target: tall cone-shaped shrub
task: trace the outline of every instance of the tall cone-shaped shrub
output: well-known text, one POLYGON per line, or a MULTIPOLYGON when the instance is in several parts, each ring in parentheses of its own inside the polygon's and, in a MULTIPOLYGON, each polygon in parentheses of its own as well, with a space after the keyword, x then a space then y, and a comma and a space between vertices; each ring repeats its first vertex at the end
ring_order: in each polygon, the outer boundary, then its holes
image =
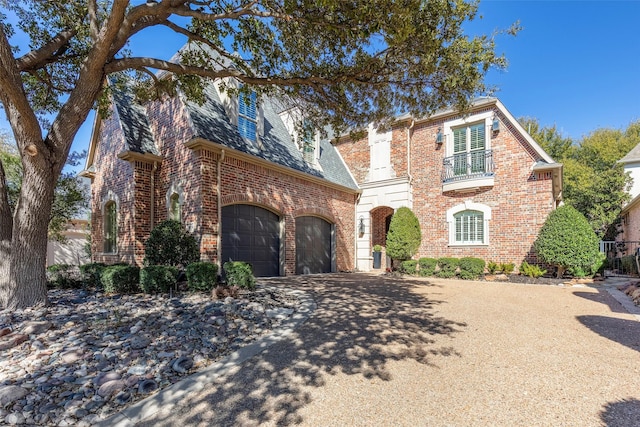
POLYGON ((386 241, 386 252, 392 259, 401 261, 410 259, 416 254, 421 242, 422 237, 420 226, 418 219, 412 211, 406 207, 400 207, 392 216, 386 241))

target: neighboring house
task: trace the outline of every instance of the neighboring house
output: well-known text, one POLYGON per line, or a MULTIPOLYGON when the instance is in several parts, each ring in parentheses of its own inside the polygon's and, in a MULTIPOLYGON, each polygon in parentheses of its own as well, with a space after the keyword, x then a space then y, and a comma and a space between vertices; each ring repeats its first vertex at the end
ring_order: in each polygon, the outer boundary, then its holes
POLYGON ((46 266, 56 264, 82 265, 90 261, 86 248, 89 229, 88 221, 83 219, 74 219, 69 222, 65 230, 62 234, 65 238, 65 242, 49 239, 47 247, 47 253, 46 266))
POLYGON ((154 226, 168 218, 178 219, 198 238, 203 259, 221 263, 231 260, 249 261, 257 277, 353 270, 355 249, 355 202, 360 191, 335 148, 326 141, 296 135, 290 111, 282 111, 268 99, 257 105, 255 95, 230 97, 216 84, 209 84, 205 91, 205 101, 201 106, 180 96, 139 106, 130 94, 114 89, 111 115, 106 119, 96 118, 84 175, 92 178, 92 252, 94 261, 111 263, 123 261, 142 265, 144 257, 144 244, 154 226))
POLYGON ((482 98, 473 102, 471 110, 463 115, 454 111, 440 112, 422 120, 408 116, 400 117, 390 129, 382 131, 371 128, 365 138, 355 141, 346 136, 339 138, 335 144, 357 181, 362 191, 356 210, 358 224, 357 249, 357 269, 370 270, 372 245, 379 244, 384 247, 392 213, 399 207, 406 206, 412 209, 420 221, 422 232, 422 244, 416 257, 478 257, 487 261, 520 263, 524 260, 536 262, 532 247, 539 230, 550 212, 559 205, 562 195, 562 165, 554 162, 496 98, 482 98))
POLYGON ((640 144, 638 144, 625 156, 617 162, 623 164, 625 172, 630 174, 632 180, 632 184, 629 191, 631 199, 622 209, 620 214, 621 220, 621 232, 616 237, 616 241, 636 242, 636 245, 627 245, 628 254, 632 254, 636 247, 640 245, 640 144))

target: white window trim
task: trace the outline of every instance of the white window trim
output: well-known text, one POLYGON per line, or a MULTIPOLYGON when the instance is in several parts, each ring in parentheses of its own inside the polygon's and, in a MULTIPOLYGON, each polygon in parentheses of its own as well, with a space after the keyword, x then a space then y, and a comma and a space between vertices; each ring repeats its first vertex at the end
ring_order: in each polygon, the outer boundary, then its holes
POLYGON ((446 213, 446 220, 448 224, 449 232, 449 246, 453 246, 470 247, 474 246, 478 247, 480 246, 484 247, 489 245, 489 222, 491 219, 491 213, 492 211, 490 207, 486 205, 470 201, 466 201, 451 208, 446 213), (483 237, 484 243, 460 243, 455 241, 455 220, 454 216, 458 213, 468 210, 478 211, 483 213, 483 231, 484 235, 483 237))
POLYGON ((454 149, 453 145, 454 141, 453 134, 453 129, 465 126, 469 126, 484 121, 485 127, 485 150, 491 150, 491 133, 492 119, 494 115, 494 111, 488 111, 483 113, 477 114, 462 118, 445 122, 443 126, 443 132, 446 144, 446 153, 445 157, 449 157, 454 155, 454 149))

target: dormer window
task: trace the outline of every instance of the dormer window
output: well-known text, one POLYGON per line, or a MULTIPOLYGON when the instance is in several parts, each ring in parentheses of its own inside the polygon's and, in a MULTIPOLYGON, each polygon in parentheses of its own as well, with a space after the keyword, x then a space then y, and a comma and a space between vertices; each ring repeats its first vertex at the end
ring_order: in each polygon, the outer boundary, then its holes
POLYGON ((303 123, 302 136, 302 146, 303 156, 304 160, 308 163, 314 163, 316 158, 315 154, 316 152, 316 134, 315 130, 313 126, 310 122, 306 121, 303 123))
POLYGON ((249 93, 240 92, 238 98, 238 129, 241 136, 253 142, 256 142, 257 136, 257 98, 256 93, 252 91, 249 93))

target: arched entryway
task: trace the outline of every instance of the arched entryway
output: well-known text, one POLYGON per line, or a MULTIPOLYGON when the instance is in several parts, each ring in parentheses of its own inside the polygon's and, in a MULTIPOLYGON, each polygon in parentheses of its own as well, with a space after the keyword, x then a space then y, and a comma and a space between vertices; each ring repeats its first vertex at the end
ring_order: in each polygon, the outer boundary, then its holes
POLYGON ((223 207, 221 220, 222 252, 221 260, 223 264, 228 261, 242 261, 251 263, 255 277, 262 277, 279 276, 280 270, 280 219, 278 215, 268 210, 258 206, 242 204, 236 204, 223 207))
MULTIPOLYGON (((386 206, 381 206, 370 211, 371 225, 371 245, 372 249, 375 245, 379 245, 385 248, 386 246, 386 238, 391 220, 394 212, 393 208, 386 206)), ((383 255, 382 257, 383 261, 381 267, 385 268, 386 251, 383 248, 383 255)))
POLYGON ((296 229, 295 233, 296 249, 296 274, 305 274, 328 273, 332 271, 333 257, 332 231, 333 227, 331 223, 319 217, 313 216, 301 216, 296 218, 295 223, 296 229))

